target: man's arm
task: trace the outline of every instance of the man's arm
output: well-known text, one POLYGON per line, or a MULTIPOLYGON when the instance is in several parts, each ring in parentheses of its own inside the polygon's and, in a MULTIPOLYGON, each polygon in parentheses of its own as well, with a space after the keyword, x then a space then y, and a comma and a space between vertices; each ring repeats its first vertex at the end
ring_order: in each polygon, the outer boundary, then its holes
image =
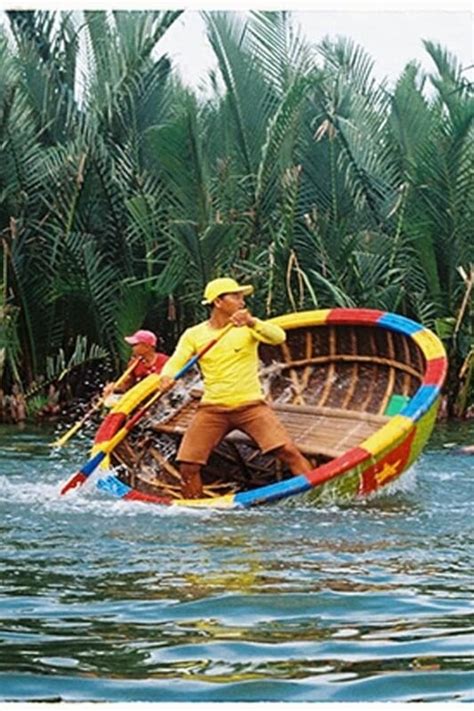
POLYGON ((244 325, 250 328, 255 339, 261 342, 272 345, 278 345, 282 343, 286 340, 286 335, 284 330, 278 326, 261 320, 251 315, 248 309, 242 309, 233 314, 230 320, 235 326, 239 327, 244 325))
MULTIPOLYGON (((106 399, 113 394, 122 394, 132 387, 134 385, 136 380, 132 372, 130 372, 126 378, 120 377, 118 381, 106 383, 102 391, 102 398, 106 399), (115 384, 120 381, 118 385, 115 384)), ((136 362, 136 358, 131 358, 127 364, 126 370, 130 369, 132 365, 136 362)))
POLYGON ((167 389, 173 381, 173 377, 189 360, 195 353, 196 351, 187 331, 185 331, 179 340, 175 350, 163 367, 160 374, 160 385, 163 389, 167 389))
POLYGON ((254 318, 255 324, 252 329, 252 332, 257 341, 272 345, 278 345, 286 341, 286 332, 280 327, 265 321, 254 318))

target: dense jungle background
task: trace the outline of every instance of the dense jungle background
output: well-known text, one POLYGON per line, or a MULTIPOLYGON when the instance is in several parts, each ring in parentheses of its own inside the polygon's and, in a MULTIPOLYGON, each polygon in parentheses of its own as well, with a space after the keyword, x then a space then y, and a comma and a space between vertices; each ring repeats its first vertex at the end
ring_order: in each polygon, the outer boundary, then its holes
POLYGON ((451 360, 444 408, 450 417, 472 412, 474 349, 472 292, 474 283, 473 91, 465 70, 448 49, 425 39, 433 70, 427 75, 414 63, 408 64, 393 87, 373 80, 373 59, 348 38, 331 38, 314 47, 298 33, 287 12, 204 13, 210 43, 219 66, 208 78, 205 93, 185 88, 167 56, 160 53, 160 41, 182 11, 112 12, 60 12, 10 11, 3 14, 0 29, 0 229, 2 249, 0 292, 0 394, 23 396, 29 416, 43 408, 52 384, 63 400, 81 394, 92 373, 119 373, 128 355, 123 336, 142 326, 159 332, 162 349, 170 352, 183 328, 204 317, 200 295, 207 280, 226 274, 256 285, 250 309, 263 318, 294 310, 335 307, 367 307, 394 311, 424 323, 442 338, 451 360))

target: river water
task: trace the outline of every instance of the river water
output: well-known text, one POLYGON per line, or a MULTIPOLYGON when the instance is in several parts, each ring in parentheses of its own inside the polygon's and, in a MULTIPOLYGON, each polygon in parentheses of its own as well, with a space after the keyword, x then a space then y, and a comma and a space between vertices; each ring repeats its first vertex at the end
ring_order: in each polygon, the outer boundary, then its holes
POLYGON ((238 512, 174 510, 144 504, 116 502, 89 486, 60 499, 57 489, 88 457, 86 437, 55 453, 47 446, 53 435, 41 429, 0 428, 0 524, 1 528, 0 665, 0 701, 177 701, 181 702, 322 701, 474 701, 472 563, 472 515, 474 456, 457 454, 455 444, 474 444, 474 424, 439 425, 418 464, 403 476, 396 490, 370 501, 316 508, 299 501, 238 512))

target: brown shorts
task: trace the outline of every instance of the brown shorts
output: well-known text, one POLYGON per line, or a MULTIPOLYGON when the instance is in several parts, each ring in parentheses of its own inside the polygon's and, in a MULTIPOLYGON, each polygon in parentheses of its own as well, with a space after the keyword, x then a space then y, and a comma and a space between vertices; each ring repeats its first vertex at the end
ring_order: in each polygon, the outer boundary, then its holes
POLYGON ((210 453, 229 432, 235 429, 243 431, 255 441, 263 453, 279 448, 291 441, 287 432, 270 406, 262 401, 257 401, 236 407, 231 407, 208 405, 200 405, 182 440, 177 456, 178 461, 206 465, 210 453))

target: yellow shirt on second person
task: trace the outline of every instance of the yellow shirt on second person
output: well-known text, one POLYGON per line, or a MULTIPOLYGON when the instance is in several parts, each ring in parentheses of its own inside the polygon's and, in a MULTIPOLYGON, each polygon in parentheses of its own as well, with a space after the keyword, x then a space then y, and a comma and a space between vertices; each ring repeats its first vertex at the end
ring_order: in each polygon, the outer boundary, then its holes
MULTIPOLYGON (((258 342, 274 345, 282 344, 286 338, 284 330, 275 325, 256 319, 255 326, 251 328, 247 326, 234 327, 198 361, 204 381, 204 394, 201 403, 233 407, 264 398, 264 394, 258 376, 258 342)), ((186 330, 181 337, 173 354, 162 369, 161 374, 172 377, 197 353, 213 339, 219 336, 223 329, 214 329, 206 321, 186 330)))

